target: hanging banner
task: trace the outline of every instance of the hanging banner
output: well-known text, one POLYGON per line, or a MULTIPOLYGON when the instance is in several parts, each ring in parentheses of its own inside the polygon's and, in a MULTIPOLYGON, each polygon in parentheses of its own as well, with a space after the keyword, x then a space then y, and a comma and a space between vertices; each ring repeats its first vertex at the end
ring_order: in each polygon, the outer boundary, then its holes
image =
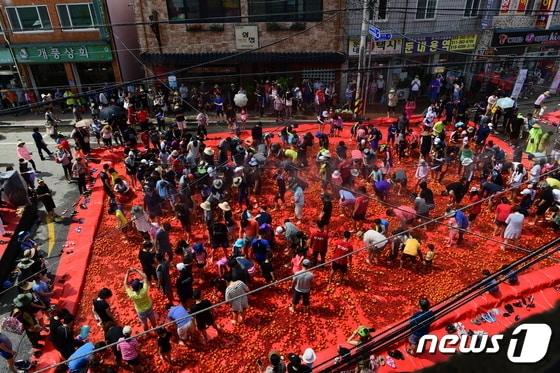
POLYGON ((524 83, 526 79, 528 70, 526 69, 520 69, 515 83, 510 97, 516 100, 519 96, 523 87, 524 83))
POLYGON ((551 85, 550 90, 552 94, 556 94, 560 85, 560 67, 557 71, 553 81, 551 85))
POLYGON ((538 12, 536 17, 535 26, 541 29, 546 29, 549 23, 550 13, 554 6, 555 0, 541 0, 540 7, 538 8, 538 12))
POLYGON ((517 9, 517 13, 524 13, 527 9, 528 0, 519 0, 517 9))
POLYGON ((500 13, 508 13, 510 8, 511 0, 502 0, 500 9, 500 13))

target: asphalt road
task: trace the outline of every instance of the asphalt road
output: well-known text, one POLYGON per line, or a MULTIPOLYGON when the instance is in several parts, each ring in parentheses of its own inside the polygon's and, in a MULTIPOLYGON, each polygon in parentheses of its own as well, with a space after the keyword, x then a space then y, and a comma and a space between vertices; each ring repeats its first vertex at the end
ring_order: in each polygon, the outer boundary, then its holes
MULTIPOLYGON (((18 158, 16 154, 16 145, 19 140, 26 142, 27 147, 33 154, 33 158, 40 172, 37 176, 43 178, 48 186, 54 193, 53 197, 57 207, 56 212, 60 213, 66 210, 72 211, 72 205, 77 199, 79 195, 77 185, 68 183, 64 178, 62 167, 54 161, 50 160, 42 161, 38 155, 37 150, 31 136, 31 130, 15 132, 3 132, 0 136, 0 169, 5 170, 6 166, 13 165, 17 169, 18 158)), ((52 273, 56 272, 60 253, 66 241, 68 230, 74 228, 69 218, 60 223, 52 223, 46 224, 46 215, 44 209, 40 206, 39 218, 33 233, 35 239, 43 250, 49 255, 47 260, 52 273)), ((0 318, 11 311, 12 300, 17 294, 15 287, 7 290, 2 290, 0 294, 0 318)), ((27 339, 13 334, 6 333, 12 340, 13 345, 18 349, 18 359, 27 357, 31 347, 27 339)), ((49 138, 47 142, 49 149, 54 150, 54 142, 49 138)), ((0 372, 6 371, 4 364, 0 364, 0 372)))

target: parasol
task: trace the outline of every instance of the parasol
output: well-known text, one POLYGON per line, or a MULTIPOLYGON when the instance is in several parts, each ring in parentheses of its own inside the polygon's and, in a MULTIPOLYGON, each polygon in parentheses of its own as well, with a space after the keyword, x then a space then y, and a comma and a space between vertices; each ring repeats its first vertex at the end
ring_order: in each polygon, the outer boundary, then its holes
POLYGON ((236 106, 241 108, 246 106, 248 102, 248 99, 246 94, 242 93, 237 93, 234 97, 234 102, 236 106))
POLYGON ((512 98, 508 97, 504 97, 497 100, 496 105, 501 108, 504 109, 512 108, 515 104, 515 102, 512 98))
POLYGON ((106 120, 108 121, 115 118, 122 116, 124 116, 124 110, 121 106, 112 105, 107 107, 102 108, 99 114, 99 118, 102 120, 106 120))
POLYGON ((93 122, 92 119, 83 119, 77 122, 76 123, 76 127, 79 128, 86 128, 91 126, 93 122))

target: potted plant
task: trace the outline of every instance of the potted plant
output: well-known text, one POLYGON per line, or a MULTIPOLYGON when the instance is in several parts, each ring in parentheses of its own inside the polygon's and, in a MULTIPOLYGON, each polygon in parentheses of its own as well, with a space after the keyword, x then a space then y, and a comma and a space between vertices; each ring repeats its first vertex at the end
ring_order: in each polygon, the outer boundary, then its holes
POLYGON ((223 32, 224 30, 224 24, 213 24, 209 25, 209 30, 212 31, 219 32, 223 32))
POLYGON ((297 31, 302 31, 306 29, 306 24, 302 22, 294 22, 289 26, 290 30, 297 31))
POLYGON ((266 24, 267 31, 279 31, 283 29, 281 25, 279 23, 275 22, 270 22, 266 24))
POLYGON ((198 32, 203 31, 203 29, 201 24, 191 24, 187 25, 187 31, 192 32, 198 32))

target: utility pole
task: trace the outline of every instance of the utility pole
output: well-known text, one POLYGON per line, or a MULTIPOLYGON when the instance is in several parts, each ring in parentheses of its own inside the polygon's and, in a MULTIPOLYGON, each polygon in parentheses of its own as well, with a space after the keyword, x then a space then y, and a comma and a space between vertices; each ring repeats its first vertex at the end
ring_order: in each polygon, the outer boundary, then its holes
POLYGON ((362 102, 362 86, 363 74, 362 70, 365 64, 365 53, 367 40, 368 30, 368 4, 370 0, 363 0, 362 19, 359 50, 358 71, 356 83, 355 105, 354 112, 356 114, 360 112, 358 103, 362 102))

